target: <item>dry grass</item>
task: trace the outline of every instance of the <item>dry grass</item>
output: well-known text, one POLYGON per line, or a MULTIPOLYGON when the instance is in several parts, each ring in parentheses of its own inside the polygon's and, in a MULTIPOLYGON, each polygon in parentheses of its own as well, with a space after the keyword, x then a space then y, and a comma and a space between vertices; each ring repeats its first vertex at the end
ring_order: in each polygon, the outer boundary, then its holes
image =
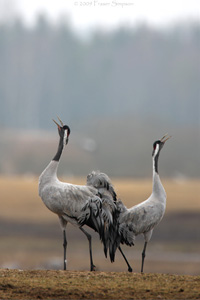
MULTIPOLYGON (((46 209, 38 195, 38 178, 8 178, 0 177, 1 203, 1 209, 0 214, 2 218, 6 218, 18 221, 22 221, 35 222, 35 218, 37 221, 48 222, 56 217, 46 209)), ((181 182, 165 179, 167 180, 163 180, 163 184, 167 193, 167 212, 174 211, 200 211, 200 203, 199 199, 200 191, 200 180, 189 180, 181 182)), ((129 207, 138 203, 146 199, 150 195, 152 186, 151 180, 116 179, 113 182, 119 198, 129 207)), ((72 183, 81 184, 85 184, 85 179, 78 178, 73 180, 68 180, 72 183)))
MULTIPOLYGON (((58 218, 45 207, 38 195, 38 178, 6 178, 0 177, 1 200, 0 221, 4 220, 3 227, 7 223, 8 229, 1 235, 0 254, 0 267, 31 269, 40 268, 57 268, 62 269, 62 260, 63 256, 62 241, 62 233, 59 226, 58 218), (52 261, 59 261, 56 266, 51 264, 52 261), (13 230, 18 224, 22 224, 13 230)), ((188 239, 171 241, 170 239, 161 241, 155 238, 158 231, 162 238, 162 232, 170 226, 164 219, 154 233, 152 240, 148 246, 147 256, 145 264, 145 272, 153 272, 183 274, 199 274, 200 263, 198 254, 200 246, 197 238, 194 244, 188 239)), ((168 196, 167 205, 167 214, 181 211, 187 213, 200 212, 199 191, 200 187, 199 180, 190 180, 181 182, 177 182, 167 179, 163 181, 168 196)), ((89 270, 88 242, 79 230, 67 225, 68 247, 67 253, 68 261, 68 270, 89 270)), ((147 198, 151 192, 152 185, 151 180, 116 179, 113 181, 118 195, 125 203, 129 207, 147 198)), ((102 247, 96 233, 91 232, 93 239, 93 247, 94 261, 98 270, 111 271, 127 271, 126 265, 121 257, 117 252, 115 264, 111 264, 108 259, 104 258, 102 247)), ((135 272, 140 271, 142 243, 139 236, 134 247, 123 247, 125 253, 135 272)), ((199 230, 197 224, 192 222, 190 218, 189 224, 180 228, 180 233, 189 225, 190 231, 194 229, 194 233, 199 230)), ((84 184, 85 179, 79 178, 68 180, 73 183, 84 184)), ((180 226, 180 221, 185 223, 184 217, 183 220, 177 219, 174 226, 180 226)), ((187 236, 191 237, 190 232, 187 236)))
POLYGON ((184 276, 156 274, 137 274, 131 273, 97 272, 53 271, 30 271, 8 270, 0 270, 0 298, 3 299, 86 299, 200 299, 200 276, 184 276))

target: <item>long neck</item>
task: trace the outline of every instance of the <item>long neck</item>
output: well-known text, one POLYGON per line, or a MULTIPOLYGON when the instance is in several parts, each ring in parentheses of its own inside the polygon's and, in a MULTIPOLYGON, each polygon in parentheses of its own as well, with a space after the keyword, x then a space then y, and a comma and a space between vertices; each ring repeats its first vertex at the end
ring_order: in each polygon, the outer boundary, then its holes
POLYGON ((155 153, 152 159, 153 159, 153 172, 156 172, 158 175, 158 166, 159 152, 160 154, 159 148, 156 152, 156 155, 155 153))
POLYGON ((60 137, 60 139, 57 152, 53 159, 53 160, 58 162, 60 159, 63 149, 64 145, 63 144, 63 138, 60 137))
POLYGON ((53 159, 52 159, 48 165, 45 169, 40 176, 39 181, 39 190, 41 190, 43 186, 50 182, 58 180, 57 177, 57 170, 59 162, 59 160, 61 156, 63 149, 64 145, 63 144, 63 140, 64 139, 60 138, 57 152, 53 159))
POLYGON ((159 194, 163 194, 165 197, 165 191, 160 179, 160 177, 158 173, 158 163, 159 153, 158 151, 157 155, 152 158, 153 166, 153 193, 159 194))

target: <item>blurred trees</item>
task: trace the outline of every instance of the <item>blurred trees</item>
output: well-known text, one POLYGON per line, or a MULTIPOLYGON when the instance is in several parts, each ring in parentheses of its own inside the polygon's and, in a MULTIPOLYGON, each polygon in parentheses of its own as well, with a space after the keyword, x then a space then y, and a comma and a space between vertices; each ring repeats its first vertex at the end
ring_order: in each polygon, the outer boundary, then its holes
MULTIPOLYGON (((40 16, 35 27, 28 28, 19 20, 8 24, 4 23, 0 24, 0 129, 48 129, 51 125, 51 118, 58 115, 74 129, 98 141, 102 148, 95 157, 96 166, 105 171, 119 175, 133 174, 131 170, 130 161, 134 150, 136 160, 147 148, 147 141, 151 146, 154 137, 158 138, 167 131, 171 134, 178 134, 179 144, 173 150, 170 157, 178 163, 180 167, 184 164, 188 165, 184 173, 190 175, 198 175, 197 166, 195 170, 195 162, 199 154, 200 106, 200 23, 185 23, 163 30, 153 29, 142 25, 131 29, 121 28, 107 34, 97 31, 88 39, 83 39, 77 36, 71 29, 69 25, 62 22, 56 27, 48 23, 44 16, 40 16), (195 150, 190 150, 192 154, 192 166, 188 163, 187 156, 189 142, 195 150), (174 159, 174 150, 178 158, 174 159), (180 160, 177 152, 182 154, 180 160)), ((141 171, 138 164, 136 174, 143 176, 145 172, 145 166, 141 171)))
POLYGON ((136 117, 139 113, 142 118, 159 115, 163 119, 178 124, 198 125, 199 117, 199 104, 200 54, 200 24, 184 24, 168 30, 156 30, 143 26, 131 30, 123 28, 108 34, 97 32, 87 41, 78 38, 72 31, 69 26, 63 23, 56 27, 52 27, 42 15, 34 28, 26 28, 19 19, 13 24, 0 24, 0 61, 1 69, 0 74, 1 126, 23 128, 43 128, 49 125, 49 116, 58 112, 62 112, 66 118, 75 122, 82 122, 91 117, 117 116, 128 114, 136 117))

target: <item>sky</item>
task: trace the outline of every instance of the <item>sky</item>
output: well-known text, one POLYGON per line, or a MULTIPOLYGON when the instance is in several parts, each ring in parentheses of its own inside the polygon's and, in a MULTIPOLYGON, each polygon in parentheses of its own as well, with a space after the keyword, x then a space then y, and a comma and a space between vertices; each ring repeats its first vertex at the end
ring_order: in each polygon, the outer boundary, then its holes
POLYGON ((177 23, 178 21, 196 19, 200 20, 200 5, 199 0, 0 0, 0 17, 11 17, 15 14, 21 15, 28 25, 32 26, 34 23, 38 14, 44 13, 51 21, 56 23, 62 17, 69 21, 76 31, 88 31, 98 27, 104 30, 112 29, 121 25, 131 26, 137 23, 146 23, 155 26, 165 26, 171 24, 177 23))

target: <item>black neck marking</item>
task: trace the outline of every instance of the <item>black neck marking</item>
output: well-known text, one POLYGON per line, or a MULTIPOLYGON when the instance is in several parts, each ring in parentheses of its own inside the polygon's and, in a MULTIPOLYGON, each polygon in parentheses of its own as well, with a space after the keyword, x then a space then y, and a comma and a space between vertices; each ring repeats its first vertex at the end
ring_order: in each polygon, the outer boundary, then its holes
POLYGON ((55 161, 59 161, 63 150, 63 139, 61 136, 60 139, 57 152, 53 159, 55 161))
POLYGON ((154 160, 155 172, 158 173, 158 165, 159 151, 156 156, 155 155, 154 160))

